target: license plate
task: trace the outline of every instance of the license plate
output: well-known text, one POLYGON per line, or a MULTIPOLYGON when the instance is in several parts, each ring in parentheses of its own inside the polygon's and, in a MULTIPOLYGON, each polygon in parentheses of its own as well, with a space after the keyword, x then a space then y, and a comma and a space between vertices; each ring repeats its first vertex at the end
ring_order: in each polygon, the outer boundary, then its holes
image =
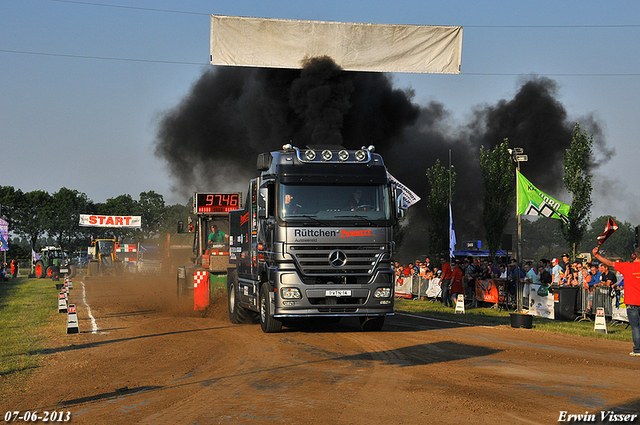
POLYGON ((60 268, 60 273, 69 273, 69 270, 66 268, 60 268))
POLYGON ((325 296, 330 297, 340 297, 351 296, 351 290, 326 290, 325 292, 325 296))

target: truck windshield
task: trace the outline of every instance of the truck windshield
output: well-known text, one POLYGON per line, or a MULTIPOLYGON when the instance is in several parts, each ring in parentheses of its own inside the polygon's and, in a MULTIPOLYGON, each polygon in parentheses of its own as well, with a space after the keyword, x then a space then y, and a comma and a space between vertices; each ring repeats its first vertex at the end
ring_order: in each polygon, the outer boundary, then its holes
POLYGON ((388 187, 384 185, 366 186, 312 185, 302 185, 280 184, 278 198, 278 215, 280 219, 287 221, 305 220, 310 218, 324 221, 329 220, 349 221, 368 220, 389 220, 391 216, 391 205, 388 187))

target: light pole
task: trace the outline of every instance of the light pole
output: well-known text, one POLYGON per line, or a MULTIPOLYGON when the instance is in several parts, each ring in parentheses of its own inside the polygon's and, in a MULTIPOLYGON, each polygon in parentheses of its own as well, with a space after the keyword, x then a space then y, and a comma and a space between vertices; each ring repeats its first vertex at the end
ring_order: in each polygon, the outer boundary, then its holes
MULTIPOLYGON (((516 147, 508 150, 510 154, 517 165, 516 182, 515 186, 516 190, 516 202, 517 234, 517 260, 518 266, 522 271, 522 239, 521 216, 518 212, 519 199, 518 198, 518 186, 517 175, 520 171, 520 162, 524 162, 528 161, 528 156, 524 154, 523 148, 516 147)), ((517 310, 518 312, 522 311, 522 301, 523 295, 519 277, 516 277, 517 286, 516 296, 517 310)))
MULTIPOLYGON (((522 268, 522 238, 521 217, 518 213, 518 202, 517 177, 516 173, 516 207, 517 229, 517 259, 518 263, 522 268)), ((520 172, 520 163, 528 161, 528 156, 524 154, 523 148, 517 147, 508 150, 517 165, 517 171, 520 172)))

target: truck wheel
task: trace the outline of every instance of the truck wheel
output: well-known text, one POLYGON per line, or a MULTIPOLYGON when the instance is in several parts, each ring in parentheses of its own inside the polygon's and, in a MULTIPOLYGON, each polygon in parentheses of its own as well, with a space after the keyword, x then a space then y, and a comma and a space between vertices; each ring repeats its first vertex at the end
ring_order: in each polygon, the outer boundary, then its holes
POLYGON ((271 308, 269 297, 267 290, 267 284, 263 284, 260 289, 259 299, 260 313, 260 321, 261 327, 264 333, 272 333, 279 332, 282 328, 282 322, 278 320, 271 316, 270 312, 271 308))
POLYGON ((227 288, 228 296, 228 309, 230 322, 234 324, 251 324, 257 322, 257 314, 254 312, 247 309, 240 305, 239 300, 237 273, 234 269, 228 276, 227 288))
POLYGON ((385 316, 378 316, 374 317, 360 317, 360 326, 363 331, 380 331, 384 324, 385 320, 385 316))
POLYGON ((37 261, 36 265, 35 266, 35 273, 36 277, 40 278, 44 278, 46 275, 46 269, 42 261, 37 261))
POLYGON ((75 265, 69 265, 69 270, 68 277, 71 278, 75 277, 77 272, 76 267, 75 265))

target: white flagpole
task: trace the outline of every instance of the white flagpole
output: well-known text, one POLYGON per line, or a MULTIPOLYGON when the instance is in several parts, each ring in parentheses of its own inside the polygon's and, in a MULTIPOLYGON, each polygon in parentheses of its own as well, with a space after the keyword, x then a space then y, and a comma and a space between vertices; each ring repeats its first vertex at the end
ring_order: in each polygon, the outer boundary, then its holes
POLYGON ((451 243, 452 233, 452 216, 451 205, 452 197, 451 193, 452 189, 451 174, 451 149, 449 149, 449 209, 450 215, 449 236, 449 259, 451 263, 452 257, 451 243))

